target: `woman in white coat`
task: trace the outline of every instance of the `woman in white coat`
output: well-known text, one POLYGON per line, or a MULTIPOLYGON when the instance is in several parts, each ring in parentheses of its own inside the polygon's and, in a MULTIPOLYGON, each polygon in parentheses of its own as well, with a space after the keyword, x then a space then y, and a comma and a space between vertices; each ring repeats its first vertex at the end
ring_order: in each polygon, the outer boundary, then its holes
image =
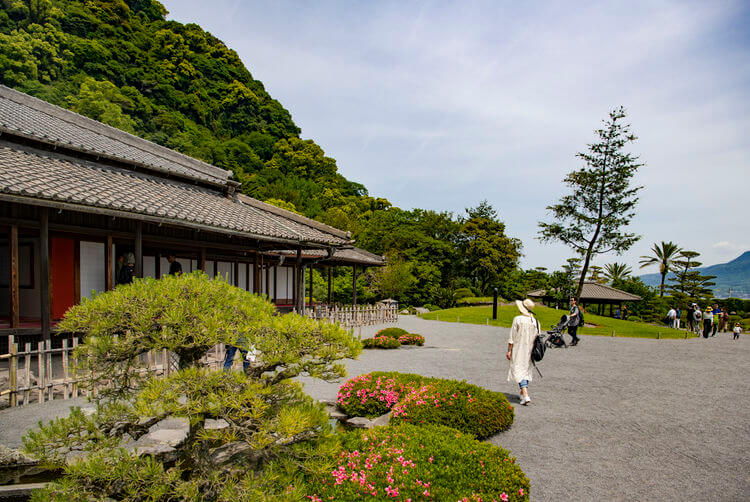
POLYGON ((528 298, 522 302, 517 300, 516 304, 521 314, 514 318, 508 339, 508 346, 506 357, 509 361, 508 380, 519 384, 521 396, 521 404, 526 405, 531 401, 528 392, 528 385, 532 378, 531 353, 535 337, 539 334, 539 324, 531 312, 535 306, 534 302, 528 298))

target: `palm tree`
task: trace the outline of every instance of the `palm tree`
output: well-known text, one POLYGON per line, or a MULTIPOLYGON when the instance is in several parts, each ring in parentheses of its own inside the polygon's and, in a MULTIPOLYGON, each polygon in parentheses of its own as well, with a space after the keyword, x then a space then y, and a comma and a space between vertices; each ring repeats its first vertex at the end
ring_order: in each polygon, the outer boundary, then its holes
POLYGON ((604 266, 605 270, 604 274, 607 279, 613 284, 626 279, 632 275, 632 268, 624 263, 619 263, 615 262, 604 266))
POLYGON ((654 244, 652 250, 653 256, 641 256, 640 265, 640 269, 652 265, 658 264, 661 277, 660 290, 660 297, 663 297, 665 279, 670 270, 670 268, 675 260, 679 259, 682 249, 676 244, 672 242, 666 242, 662 241, 660 245, 654 244))

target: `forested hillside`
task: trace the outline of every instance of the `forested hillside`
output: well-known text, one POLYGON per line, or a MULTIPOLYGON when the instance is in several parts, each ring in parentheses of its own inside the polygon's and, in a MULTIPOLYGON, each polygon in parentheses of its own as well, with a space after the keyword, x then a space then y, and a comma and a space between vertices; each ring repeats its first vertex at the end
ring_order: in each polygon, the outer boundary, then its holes
MULTIPOLYGON (((287 110, 251 74, 235 52, 198 25, 167 21, 165 8, 154 0, 0 0, 0 79, 1 83, 234 172, 245 193, 352 232, 359 246, 390 258, 390 267, 371 274, 361 281, 359 295, 365 300, 380 296, 394 296, 408 304, 438 303, 447 307, 454 301, 456 290, 466 289, 478 296, 498 286, 505 297, 522 295, 525 289, 543 287, 516 270, 522 243, 505 235, 503 224, 492 206, 482 202, 462 215, 416 209, 405 211, 392 206, 387 199, 370 196, 365 187, 340 175, 336 163, 313 140, 300 138, 300 131, 287 110)), ((336 298, 343 301, 351 292, 351 277, 342 271, 336 282, 336 298)), ((319 295, 324 297, 322 281, 319 295)))

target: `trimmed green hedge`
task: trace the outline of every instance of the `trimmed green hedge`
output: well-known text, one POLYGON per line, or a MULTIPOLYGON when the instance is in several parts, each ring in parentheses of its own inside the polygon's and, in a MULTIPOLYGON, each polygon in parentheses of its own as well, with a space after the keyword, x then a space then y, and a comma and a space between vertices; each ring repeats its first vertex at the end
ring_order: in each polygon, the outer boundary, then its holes
POLYGON ((401 347, 401 343, 398 339, 388 336, 377 336, 375 337, 362 340, 364 348, 394 349, 401 347))
POLYGON ((341 436, 342 450, 332 471, 316 479, 311 477, 306 487, 307 498, 314 502, 367 499, 375 500, 448 501, 525 501, 529 499, 530 482, 508 451, 490 444, 481 442, 468 435, 447 427, 433 425, 418 427, 407 423, 391 427, 381 427, 365 431, 352 431, 341 436))
POLYGON ((396 339, 403 335, 408 334, 408 331, 401 328, 392 327, 390 328, 386 328, 378 331, 375 335, 375 337, 387 336, 396 339))
POLYGON ((492 391, 461 381, 424 377, 420 375, 391 372, 374 372, 350 379, 339 390, 337 398, 339 407, 349 416, 378 416, 393 410, 392 423, 435 424, 449 426, 483 439, 509 428, 514 420, 514 411, 504 394, 492 391))

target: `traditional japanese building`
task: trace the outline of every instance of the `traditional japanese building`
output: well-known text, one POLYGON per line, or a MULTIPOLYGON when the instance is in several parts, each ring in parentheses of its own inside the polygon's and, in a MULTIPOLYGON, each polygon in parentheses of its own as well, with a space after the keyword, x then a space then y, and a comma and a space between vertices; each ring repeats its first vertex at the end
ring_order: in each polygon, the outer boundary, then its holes
MULTIPOLYGON (((174 254, 185 273, 200 269, 212 277, 220 275, 235 286, 266 295, 280 303, 302 311, 304 266, 314 261, 332 264, 351 264, 352 242, 348 233, 237 193, 240 185, 232 179, 232 173, 6 87, 0 85, 0 342, 8 334, 48 337, 67 309, 95 291, 106 291, 116 286, 118 269, 127 258, 135 259, 135 277, 159 277, 169 272, 168 254, 174 254)), ((369 256, 368 265, 383 264, 382 257, 369 256)))

